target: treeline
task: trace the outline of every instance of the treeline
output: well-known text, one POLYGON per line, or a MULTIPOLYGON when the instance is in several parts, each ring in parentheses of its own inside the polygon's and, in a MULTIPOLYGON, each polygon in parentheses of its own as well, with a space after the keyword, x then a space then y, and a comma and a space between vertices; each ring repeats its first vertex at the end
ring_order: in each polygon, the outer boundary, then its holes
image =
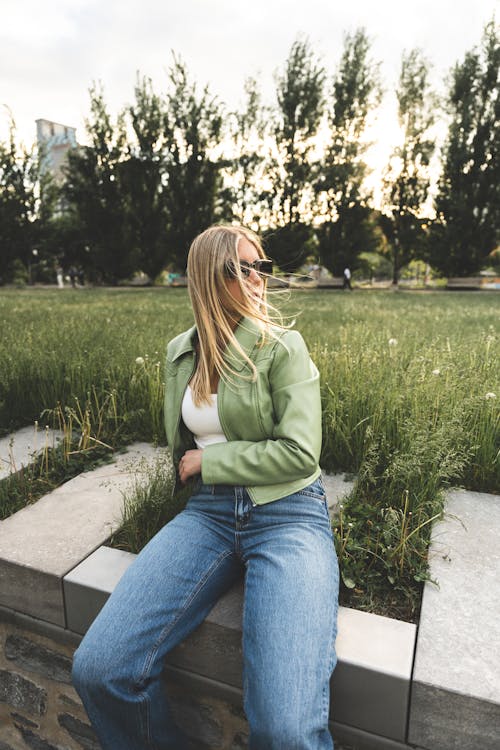
POLYGON ((231 112, 206 88, 200 91, 182 62, 174 56, 165 94, 157 94, 150 79, 138 75, 133 102, 114 119, 109 114, 101 86, 90 89, 90 114, 86 123, 89 144, 70 151, 63 184, 57 186, 43 167, 43 154, 17 146, 14 122, 8 142, 0 144, 0 283, 10 282, 30 269, 34 259, 46 267, 78 265, 95 281, 116 284, 140 269, 154 280, 164 268, 183 272, 191 239, 212 223, 239 221, 262 233, 268 253, 284 271, 296 271, 306 260, 319 263, 338 276, 346 265, 355 270, 384 256, 390 260, 394 282, 410 259, 422 259, 444 275, 471 275, 490 264, 500 236, 500 180, 498 154, 500 144, 499 29, 493 20, 486 25, 480 44, 453 67, 446 81, 447 94, 439 100, 430 85, 430 63, 417 48, 404 53, 396 91, 401 138, 384 171, 377 210, 368 184, 367 133, 383 97, 378 63, 373 58, 365 29, 346 35, 336 73, 330 77, 307 40, 297 39, 276 79, 276 97, 272 107, 263 102, 257 82, 250 78, 245 85, 245 103, 240 111, 231 112), (447 126, 437 143, 438 124, 447 126), (431 178, 438 164, 438 182, 431 178))

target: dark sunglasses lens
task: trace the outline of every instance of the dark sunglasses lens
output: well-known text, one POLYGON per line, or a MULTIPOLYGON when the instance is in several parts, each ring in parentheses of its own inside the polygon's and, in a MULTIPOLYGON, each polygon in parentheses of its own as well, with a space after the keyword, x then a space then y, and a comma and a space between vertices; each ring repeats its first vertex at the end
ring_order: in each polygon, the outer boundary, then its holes
MULTIPOLYGON (((268 259, 254 261, 252 264, 246 261, 242 261, 239 263, 241 274, 246 277, 250 276, 252 269, 259 273, 268 275, 272 274, 273 266, 273 261, 268 259)), ((232 261, 228 261, 226 265, 226 275, 230 278, 234 278, 238 275, 232 261)))
POLYGON ((268 259, 264 260, 260 260, 255 262, 256 271, 260 273, 267 274, 272 274, 273 266, 273 261, 268 259))

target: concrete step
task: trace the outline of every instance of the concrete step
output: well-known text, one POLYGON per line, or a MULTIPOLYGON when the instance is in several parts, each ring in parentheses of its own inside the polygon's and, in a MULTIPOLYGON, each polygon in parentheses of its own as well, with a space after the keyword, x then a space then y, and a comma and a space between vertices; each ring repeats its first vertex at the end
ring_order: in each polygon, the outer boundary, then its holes
POLYGON ((409 741, 426 748, 445 750, 497 750, 500 746, 500 516, 500 496, 461 490, 448 492, 445 520, 434 525, 429 553, 431 577, 439 582, 439 588, 429 583, 425 586, 420 620, 413 681, 409 733, 409 741))
POLYGON ((119 526, 123 504, 123 494, 158 453, 150 444, 135 444, 123 454, 118 455, 115 462, 82 474, 67 482, 33 504, 22 509, 0 523, 0 604, 26 614, 60 625, 65 625, 62 579, 71 570, 108 539, 119 526))

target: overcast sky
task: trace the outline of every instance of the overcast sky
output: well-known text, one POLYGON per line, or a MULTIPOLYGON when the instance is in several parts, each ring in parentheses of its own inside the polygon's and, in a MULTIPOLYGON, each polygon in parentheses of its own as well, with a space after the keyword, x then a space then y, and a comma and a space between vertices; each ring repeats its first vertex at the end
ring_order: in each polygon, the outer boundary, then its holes
MULTIPOLYGON (((244 78, 259 75, 265 98, 271 103, 273 95, 273 74, 282 66, 297 35, 307 36, 332 75, 341 53, 344 33, 363 25, 373 40, 372 57, 381 61, 384 87, 391 91, 397 80, 403 50, 419 46, 433 63, 435 80, 440 81, 451 66, 480 41, 484 25, 495 14, 500 21, 500 0, 387 0, 344 0, 250 0, 244 3, 233 0, 29 0, 0 0, 0 104, 8 105, 16 120, 19 138, 30 145, 35 140, 35 119, 44 118, 77 128, 77 140, 85 143, 84 120, 88 113, 88 87, 94 79, 102 81, 108 106, 113 113, 132 100, 137 70, 152 78, 157 91, 164 91, 173 51, 181 57, 200 86, 207 84, 232 109, 242 103, 244 78)), ((387 149, 393 136, 393 115, 389 97, 376 136, 387 149)), ((3 106, 0 112, 0 139, 6 137, 8 117, 3 106)))

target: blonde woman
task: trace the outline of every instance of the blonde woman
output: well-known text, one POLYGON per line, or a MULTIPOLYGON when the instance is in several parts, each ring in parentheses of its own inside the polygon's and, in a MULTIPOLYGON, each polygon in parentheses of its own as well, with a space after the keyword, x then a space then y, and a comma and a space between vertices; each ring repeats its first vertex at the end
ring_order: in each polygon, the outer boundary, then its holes
POLYGON ((167 437, 180 482, 193 484, 193 493, 183 511, 154 537, 125 574, 74 656, 74 680, 104 750, 181 750, 189 745, 170 717, 162 676, 165 656, 202 622, 216 601, 240 576, 244 575, 243 652, 244 706, 249 725, 250 750, 331 750, 333 745, 328 726, 330 676, 334 668, 338 586, 338 569, 318 461, 321 443, 321 417, 318 373, 298 332, 272 325, 267 308, 265 279, 272 269, 255 234, 241 227, 218 226, 209 228, 194 240, 188 258, 188 285, 196 325, 171 341, 167 349, 165 419, 167 437))

